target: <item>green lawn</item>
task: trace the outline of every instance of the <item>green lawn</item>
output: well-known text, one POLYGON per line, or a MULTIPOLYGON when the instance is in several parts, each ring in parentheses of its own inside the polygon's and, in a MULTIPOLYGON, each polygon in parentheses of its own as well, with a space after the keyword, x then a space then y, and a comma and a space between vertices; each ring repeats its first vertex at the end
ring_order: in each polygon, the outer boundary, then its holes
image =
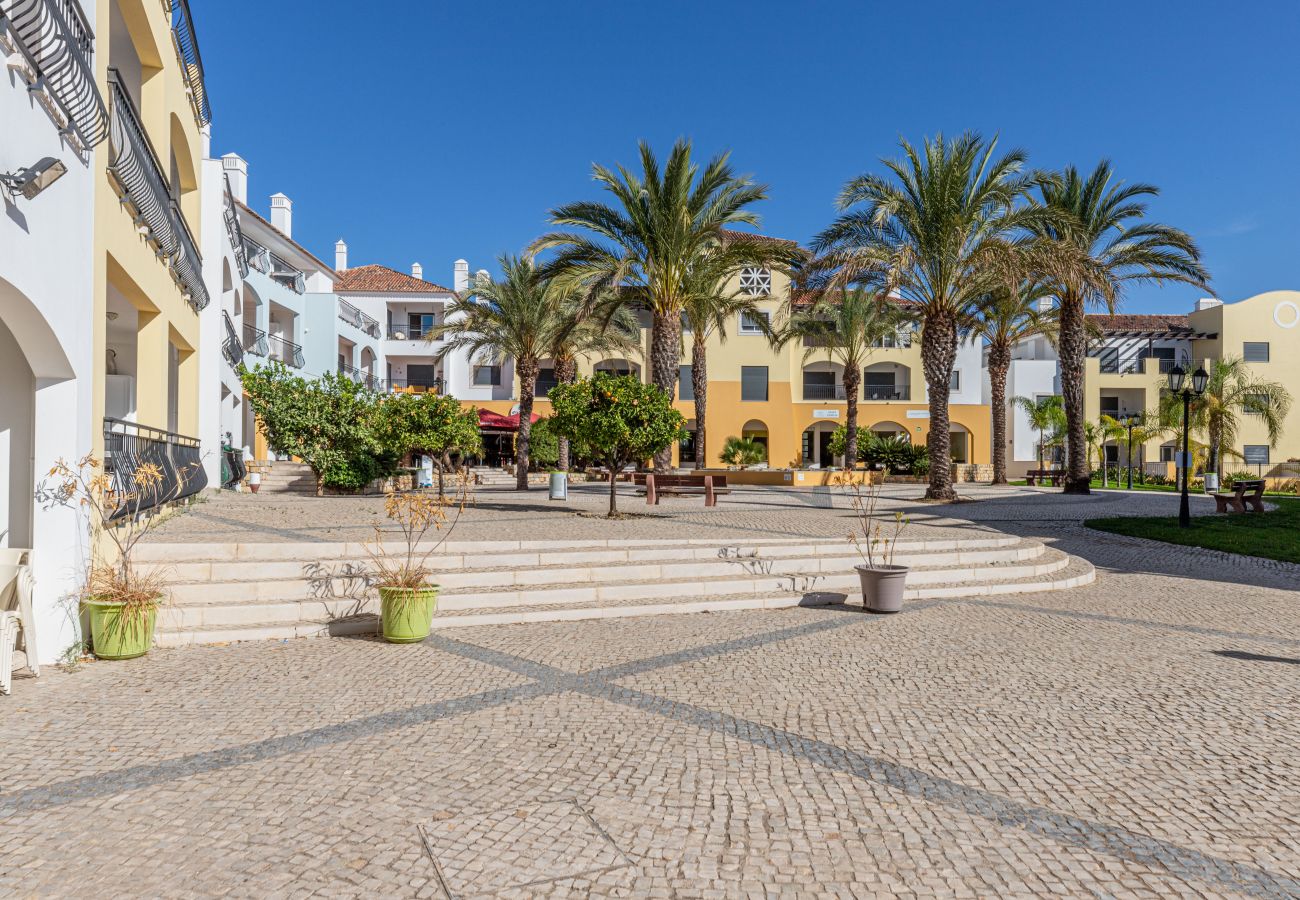
POLYGON ((1089 527, 1100 531, 1283 561, 1300 563, 1300 499, 1273 498, 1278 508, 1262 514, 1255 513, 1194 517, 1190 529, 1179 528, 1177 517, 1117 517, 1088 520, 1084 523, 1089 527))

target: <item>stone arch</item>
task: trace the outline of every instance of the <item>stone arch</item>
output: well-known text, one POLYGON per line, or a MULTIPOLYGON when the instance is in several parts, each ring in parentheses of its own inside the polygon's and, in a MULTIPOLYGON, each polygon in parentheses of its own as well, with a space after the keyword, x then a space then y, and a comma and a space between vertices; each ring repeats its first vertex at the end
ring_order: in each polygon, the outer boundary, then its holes
POLYGON ((605 358, 596 363, 593 367, 593 372, 605 372, 615 374, 630 374, 641 379, 641 365, 625 358, 605 358))

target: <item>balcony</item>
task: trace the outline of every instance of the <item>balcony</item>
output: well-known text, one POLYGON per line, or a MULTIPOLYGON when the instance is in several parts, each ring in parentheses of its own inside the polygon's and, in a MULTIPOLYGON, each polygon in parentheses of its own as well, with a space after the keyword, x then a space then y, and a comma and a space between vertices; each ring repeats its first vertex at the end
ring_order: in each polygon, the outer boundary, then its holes
POLYGON ((281 362, 292 367, 301 369, 306 365, 302 347, 295 342, 273 334, 266 334, 265 336, 269 350, 268 359, 281 362))
POLYGON ((242 240, 244 253, 247 258, 250 268, 269 275, 272 269, 269 251, 256 242, 249 238, 243 236, 242 240))
POLYGON ((865 384, 863 390, 863 401, 910 401, 910 385, 903 384, 887 385, 883 384, 879 385, 865 384))
POLYGON ((339 299, 338 304, 338 318, 374 338, 379 338, 381 333, 378 321, 365 313, 349 302, 339 299))
POLYGON ((93 65, 94 37, 77 0, 0 0, 0 34, 7 34, 20 59, 10 58, 8 66, 26 82, 28 89, 58 122, 61 132, 74 138, 84 152, 102 142, 108 136, 109 120, 104 101, 96 86, 93 65))
POLYGON ((228 312, 223 310, 222 314, 223 320, 223 330, 222 355, 231 367, 235 368, 242 364, 244 356, 244 348, 228 312))
POLYGON ((207 479, 201 460, 200 442, 196 439, 114 418, 105 418, 103 423, 105 444, 105 473, 111 481, 111 496, 118 504, 108 517, 112 520, 122 519, 199 493, 207 486, 207 479), (135 474, 144 465, 157 466, 162 481, 155 487, 142 489, 136 484, 135 474))
POLYGON ((387 332, 387 339, 401 341, 414 341, 431 340, 436 326, 396 326, 390 325, 387 332))
POLYGON ((140 122, 139 115, 116 70, 109 69, 109 80, 112 110, 110 136, 109 171, 120 190, 120 199, 132 209, 137 229, 156 245, 157 251, 186 295, 186 300, 196 312, 208 306, 209 298, 201 276, 202 260, 182 214, 170 192, 158 158, 140 122))
POLYGON ((831 384, 821 384, 804 382, 803 389, 803 400, 808 401, 843 401, 846 397, 843 383, 831 384))
POLYGON ((444 382, 442 378, 429 380, 425 379, 392 379, 382 382, 384 389, 394 392, 419 393, 444 393, 444 382))
POLYGON ((204 72, 188 0, 169 0, 170 12, 172 19, 171 31, 174 45, 186 84, 186 90, 198 125, 201 129, 211 123, 211 112, 205 83, 204 72))
POLYGON ((273 252, 267 251, 271 266, 269 274, 275 280, 297 294, 305 294, 305 276, 302 271, 291 265, 273 252))
POLYGON ((223 175, 224 190, 223 205, 223 216, 230 244, 233 249, 241 279, 247 277, 249 273, 249 264, 244 241, 239 223, 237 211, 233 197, 228 176, 223 175))
POLYGON ((380 391, 383 386, 383 381, 372 374, 347 364, 339 363, 338 368, 338 373, 371 391, 380 391))
POLYGON ((266 358, 269 354, 269 347, 266 332, 247 322, 243 326, 243 349, 246 353, 266 358))

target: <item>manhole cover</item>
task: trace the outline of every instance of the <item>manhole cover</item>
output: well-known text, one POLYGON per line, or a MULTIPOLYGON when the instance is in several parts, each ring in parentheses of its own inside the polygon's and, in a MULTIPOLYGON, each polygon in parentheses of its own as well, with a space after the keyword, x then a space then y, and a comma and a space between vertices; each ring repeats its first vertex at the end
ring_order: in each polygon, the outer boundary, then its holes
POLYGON ((448 897, 458 898, 495 893, 578 877, 588 877, 632 864, 586 810, 570 799, 469 814, 418 826, 448 897))

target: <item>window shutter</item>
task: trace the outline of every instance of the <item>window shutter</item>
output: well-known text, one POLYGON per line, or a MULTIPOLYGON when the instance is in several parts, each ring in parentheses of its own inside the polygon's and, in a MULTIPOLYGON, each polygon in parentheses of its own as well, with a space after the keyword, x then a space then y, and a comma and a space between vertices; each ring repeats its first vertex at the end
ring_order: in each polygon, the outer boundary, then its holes
POLYGON ((689 365, 681 365, 679 369, 678 400, 686 401, 694 401, 692 374, 692 367, 689 365))
POLYGON ((1243 448, 1243 455, 1245 463, 1249 465, 1265 465, 1269 464, 1269 449, 1268 445, 1245 445, 1243 448))
POLYGON ((741 366, 741 375, 742 401, 753 401, 762 402, 768 400, 768 366, 741 366))
POLYGON ((1270 347, 1268 342, 1243 342, 1243 355, 1244 361, 1252 363, 1265 363, 1269 362, 1270 356, 1270 347))

